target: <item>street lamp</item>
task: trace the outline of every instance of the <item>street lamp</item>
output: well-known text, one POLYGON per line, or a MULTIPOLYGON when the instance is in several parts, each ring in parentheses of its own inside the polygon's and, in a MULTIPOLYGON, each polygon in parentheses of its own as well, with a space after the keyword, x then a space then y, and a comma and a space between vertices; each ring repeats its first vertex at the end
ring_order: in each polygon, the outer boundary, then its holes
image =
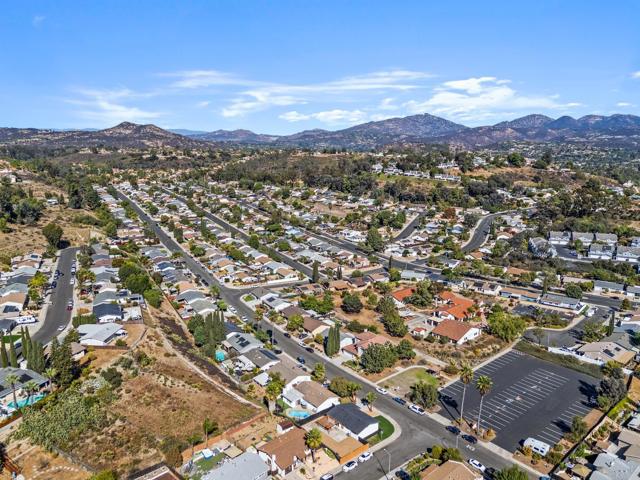
POLYGON ((387 455, 388 457, 388 470, 387 470, 390 474, 391 469, 391 465, 390 467, 391 461, 391 455, 387 450, 385 447, 383 450, 387 455))

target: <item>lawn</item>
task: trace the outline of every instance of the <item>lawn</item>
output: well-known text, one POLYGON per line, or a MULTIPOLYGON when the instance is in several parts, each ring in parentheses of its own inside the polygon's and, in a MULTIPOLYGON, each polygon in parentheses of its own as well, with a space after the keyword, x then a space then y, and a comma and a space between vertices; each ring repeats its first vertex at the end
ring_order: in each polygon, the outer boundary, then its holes
POLYGON ((201 458, 201 459, 194 463, 194 468, 193 473, 188 477, 192 480, 200 480, 203 475, 207 473, 219 464, 224 458, 224 453, 220 453, 215 455, 208 459, 201 458))
POLYGON ((380 415, 380 416, 375 417, 379 424, 379 430, 377 434, 370 438, 368 442, 370 445, 374 445, 390 437, 394 433, 395 429, 392 423, 384 416, 380 415))
POLYGON ((428 373, 424 367, 414 367, 396 375, 389 377, 381 382, 379 384, 396 394, 403 394, 407 393, 412 385, 420 381, 422 381, 435 386, 439 386, 439 382, 438 378, 428 373))

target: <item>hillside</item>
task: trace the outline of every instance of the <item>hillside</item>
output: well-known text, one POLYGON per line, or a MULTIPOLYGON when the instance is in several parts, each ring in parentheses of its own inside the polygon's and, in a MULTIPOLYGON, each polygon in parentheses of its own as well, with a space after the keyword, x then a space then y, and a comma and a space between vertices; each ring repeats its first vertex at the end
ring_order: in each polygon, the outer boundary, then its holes
POLYGON ((0 144, 25 145, 51 147, 88 147, 103 146, 121 148, 125 147, 136 148, 161 147, 167 146, 181 148, 210 148, 211 145, 196 139, 170 132, 151 124, 141 125, 128 122, 124 122, 110 128, 101 130, 72 130, 64 131, 45 129, 0 128, 0 144))

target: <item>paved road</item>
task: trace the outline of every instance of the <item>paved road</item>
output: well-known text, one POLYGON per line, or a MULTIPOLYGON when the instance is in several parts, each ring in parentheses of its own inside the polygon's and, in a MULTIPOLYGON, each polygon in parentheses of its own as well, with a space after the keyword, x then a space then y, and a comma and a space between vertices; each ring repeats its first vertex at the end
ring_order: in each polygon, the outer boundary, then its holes
POLYGON ((59 327, 66 327, 69 323, 71 319, 71 311, 67 310, 67 304, 69 300, 73 298, 73 287, 70 283, 71 275, 71 266, 78 249, 74 247, 62 250, 60 256, 57 268, 64 274, 57 281, 57 286, 51 296, 51 303, 48 307, 44 322, 40 329, 32 336, 33 340, 46 344, 50 342, 56 335, 60 334, 59 327))
POLYGON ((507 212, 499 212, 501 213, 489 214, 481 219, 475 229, 470 239, 460 248, 464 253, 474 251, 486 243, 490 232, 491 225, 495 218, 507 212))
POLYGON ((409 237, 420 224, 421 221, 425 214, 424 213, 420 213, 397 235, 394 237, 394 241, 402 240, 409 237))
MULTIPOLYGON (((386 447, 391 457, 392 470, 402 465, 415 456, 437 443, 455 447, 456 438, 434 419, 427 416, 421 417, 396 403, 389 397, 381 397, 376 402, 376 407, 384 414, 394 419, 402 428, 402 437, 386 447)), ((328 379, 339 375, 362 385, 359 395, 363 398, 368 391, 373 390, 371 386, 362 382, 360 378, 327 361, 317 354, 311 354, 297 344, 295 340, 287 338, 273 327, 274 338, 281 349, 294 358, 301 356, 306 359, 306 365, 312 369, 316 362, 324 363, 328 379)), ((211 283, 217 283, 211 273, 191 257, 170 237, 134 202, 119 191, 120 198, 129 201, 141 219, 152 228, 162 243, 172 252, 182 252, 187 267, 194 273, 211 283)), ((495 453, 482 446, 477 446, 473 452, 464 448, 464 442, 460 440, 461 453, 465 458, 474 457, 484 464, 499 469, 512 464, 495 453)), ((373 459, 348 473, 339 473, 340 478, 364 480, 377 479, 385 475, 377 461, 373 459)), ((241 290, 230 289, 221 284, 221 297, 242 314, 254 319, 254 313, 239 299, 243 294, 241 290)), ((382 450, 375 454, 385 466, 390 462, 382 450)), ((264 321, 258 321, 263 328, 273 328, 264 321)))

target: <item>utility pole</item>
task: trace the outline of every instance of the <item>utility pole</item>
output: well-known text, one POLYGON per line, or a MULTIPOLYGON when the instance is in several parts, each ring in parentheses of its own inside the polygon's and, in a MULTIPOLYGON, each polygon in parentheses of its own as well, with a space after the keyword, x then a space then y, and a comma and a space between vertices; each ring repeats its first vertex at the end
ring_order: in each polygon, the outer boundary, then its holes
POLYGON ((391 470, 391 455, 387 450, 385 447, 383 450, 387 455, 388 457, 388 470, 387 470, 390 474, 391 470))

